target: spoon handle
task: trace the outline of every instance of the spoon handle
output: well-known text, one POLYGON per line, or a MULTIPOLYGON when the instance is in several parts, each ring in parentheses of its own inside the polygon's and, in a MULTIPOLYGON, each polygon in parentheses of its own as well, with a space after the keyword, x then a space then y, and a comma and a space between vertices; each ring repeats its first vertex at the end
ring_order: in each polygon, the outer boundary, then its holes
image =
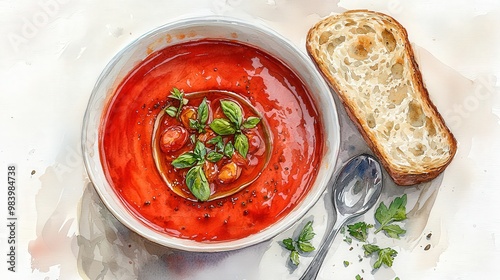
POLYGON ((348 221, 350 217, 341 215, 337 211, 337 219, 332 229, 331 230, 327 230, 327 234, 324 238, 321 245, 318 250, 316 254, 306 270, 300 279, 301 280, 309 280, 316 279, 325 258, 331 245, 337 234, 344 224, 348 221))

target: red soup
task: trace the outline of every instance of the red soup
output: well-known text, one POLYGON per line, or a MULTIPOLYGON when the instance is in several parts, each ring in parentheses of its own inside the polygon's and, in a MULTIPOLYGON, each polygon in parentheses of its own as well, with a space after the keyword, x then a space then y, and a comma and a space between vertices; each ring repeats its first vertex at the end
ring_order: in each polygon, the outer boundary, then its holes
POLYGON ((315 180, 324 149, 323 126, 310 93, 299 78, 282 62, 263 51, 237 42, 218 40, 201 40, 171 46, 151 54, 125 77, 110 100, 104 113, 100 131, 100 153, 108 181, 131 212, 152 228, 176 237, 206 242, 232 240, 245 237, 263 230, 284 217, 305 197, 315 180))

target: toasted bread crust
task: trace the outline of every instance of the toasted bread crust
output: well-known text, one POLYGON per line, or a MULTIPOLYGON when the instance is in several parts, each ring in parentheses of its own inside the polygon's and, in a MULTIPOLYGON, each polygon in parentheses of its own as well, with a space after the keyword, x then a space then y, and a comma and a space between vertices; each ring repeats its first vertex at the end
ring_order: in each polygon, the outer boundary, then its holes
POLYGON ((434 179, 448 166, 456 152, 457 146, 456 140, 430 99, 408 38, 405 28, 394 19, 384 14, 365 10, 354 10, 323 19, 310 29, 306 43, 306 49, 331 86, 339 96, 342 103, 368 145, 372 149, 396 184, 401 185, 412 185, 434 179))

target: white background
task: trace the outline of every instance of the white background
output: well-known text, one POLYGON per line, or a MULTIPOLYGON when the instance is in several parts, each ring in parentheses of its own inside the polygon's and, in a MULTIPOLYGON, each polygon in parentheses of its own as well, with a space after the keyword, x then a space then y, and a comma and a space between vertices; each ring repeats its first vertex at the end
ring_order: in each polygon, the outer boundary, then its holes
MULTIPOLYGON (((103 68, 117 52, 142 34, 158 26, 183 17, 215 14, 236 17, 268 25, 304 50, 306 31, 320 18, 349 9, 369 9, 387 13, 397 19, 407 30, 430 95, 459 142, 458 154, 443 175, 431 183, 409 188, 394 187, 389 181, 382 199, 387 202, 396 195, 408 194, 409 218, 405 225, 409 231, 400 241, 377 237, 372 242, 394 247, 399 253, 392 267, 371 271, 373 260, 358 257, 362 252, 355 244, 352 251, 340 236, 334 244, 320 274, 320 279, 353 279, 358 273, 365 279, 474 279, 491 279, 496 277, 500 260, 500 162, 499 90, 500 84, 500 3, 494 0, 417 1, 397 0, 382 1, 362 0, 340 1, 231 0, 109 1, 87 0, 0 0, 0 220, 0 269, 4 279, 297 279, 312 257, 306 255, 297 269, 291 269, 286 262, 287 255, 277 241, 290 236, 297 230, 296 226, 272 240, 244 250, 215 254, 198 254, 177 252, 151 244, 125 229, 103 208, 92 189, 84 169, 80 149, 81 125, 87 102, 94 84, 103 68), (16 273, 8 272, 7 185, 7 165, 17 166, 17 230, 16 273), (344 260, 352 263, 345 268, 344 260)), ((322 198, 305 218, 314 220, 316 233, 314 244, 319 245, 327 219, 327 208, 322 198)), ((343 143, 342 159, 367 148, 361 144, 351 145, 343 143)), ((342 114, 344 139, 360 139, 342 114)), ((373 211, 362 219, 373 223, 373 211)))

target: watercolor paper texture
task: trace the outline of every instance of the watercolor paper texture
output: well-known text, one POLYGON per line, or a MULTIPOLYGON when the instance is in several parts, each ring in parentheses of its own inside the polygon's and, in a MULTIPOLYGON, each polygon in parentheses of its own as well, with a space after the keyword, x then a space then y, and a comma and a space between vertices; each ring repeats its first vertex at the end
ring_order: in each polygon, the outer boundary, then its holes
MULTIPOLYGON (((314 255, 301 256, 301 264, 296 268, 288 264, 288 255, 279 242, 298 233, 306 221, 313 220, 316 234, 312 244, 318 247, 328 223, 333 222, 329 190, 301 221, 275 238, 249 248, 224 253, 195 253, 181 252, 157 245, 132 232, 115 219, 102 203, 88 178, 83 164, 80 141, 83 117, 91 91, 102 70, 112 57, 128 44, 149 30, 181 18, 204 15, 220 15, 240 18, 268 26, 287 38, 305 52, 305 36, 309 28, 321 18, 350 9, 369 9, 386 13, 394 17, 406 28, 431 98, 459 142, 457 155, 445 172, 432 182, 405 188, 395 186, 387 176, 381 200, 387 203, 397 196, 408 195, 408 219, 403 223, 408 232, 398 240, 378 235, 369 239, 382 247, 390 246, 398 251, 393 266, 372 270, 374 259, 364 257, 361 248, 343 241, 342 234, 336 239, 320 271, 319 279, 354 279, 357 274, 366 279, 488 279, 497 274, 500 261, 500 188, 500 144, 500 98, 500 3, 494 0, 466 1, 409 1, 397 0, 375 1, 224 0, 164 1, 0 0, 0 171, 0 217, 4 226, 0 226, 0 279, 298 279, 314 255), (9 215, 8 172, 15 170, 15 214, 9 215)), ((352 156, 369 150, 340 105, 338 109, 342 127, 339 166, 352 156)), ((358 220, 374 223, 374 209, 358 220)))

